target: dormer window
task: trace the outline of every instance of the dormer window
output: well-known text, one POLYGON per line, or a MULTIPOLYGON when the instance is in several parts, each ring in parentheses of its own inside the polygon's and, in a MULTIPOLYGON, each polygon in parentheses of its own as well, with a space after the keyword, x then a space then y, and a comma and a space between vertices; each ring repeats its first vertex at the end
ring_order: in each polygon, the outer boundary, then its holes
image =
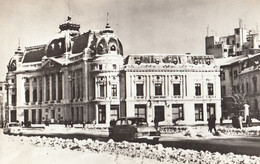
POLYGON ((116 51, 116 49, 115 45, 113 45, 110 47, 110 51, 116 51))

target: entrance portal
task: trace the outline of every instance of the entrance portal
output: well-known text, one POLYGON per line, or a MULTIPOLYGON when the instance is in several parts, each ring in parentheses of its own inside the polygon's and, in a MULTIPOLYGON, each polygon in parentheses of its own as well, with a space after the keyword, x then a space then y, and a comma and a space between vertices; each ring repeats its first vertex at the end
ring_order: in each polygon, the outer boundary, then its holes
POLYGON ((164 106, 155 106, 155 116, 158 120, 159 121, 164 121, 165 120, 164 111, 164 106))

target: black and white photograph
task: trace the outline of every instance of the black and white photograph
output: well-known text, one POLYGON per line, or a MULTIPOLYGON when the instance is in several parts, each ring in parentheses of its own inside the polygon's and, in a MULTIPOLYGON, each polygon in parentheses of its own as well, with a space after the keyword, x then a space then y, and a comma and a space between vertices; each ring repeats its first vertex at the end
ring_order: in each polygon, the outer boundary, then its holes
POLYGON ((187 164, 253 164, 260 163, 260 27, 260 1, 253 0, 88 0, 0 0, 0 152, 0 164, 44 164, 48 163, 59 164, 133 164, 187 164))

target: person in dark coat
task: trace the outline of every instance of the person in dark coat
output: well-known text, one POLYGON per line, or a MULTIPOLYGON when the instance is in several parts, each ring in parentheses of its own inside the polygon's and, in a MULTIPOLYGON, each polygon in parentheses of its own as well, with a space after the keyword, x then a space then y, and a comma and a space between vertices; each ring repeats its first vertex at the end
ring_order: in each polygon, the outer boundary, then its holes
POLYGON ((251 118, 248 114, 246 117, 246 127, 250 127, 251 125, 251 118))
POLYGON ((156 130, 158 128, 158 124, 159 122, 158 117, 155 117, 154 119, 154 123, 156 130))
POLYGON ((83 122, 83 127, 82 127, 85 131, 85 122, 83 122))
POLYGON ((217 133, 216 128, 216 124, 215 126, 216 119, 214 115, 211 115, 211 125, 213 130, 214 128, 215 133, 217 133))
POLYGON ((209 130, 212 134, 212 129, 214 129, 215 133, 217 133, 216 129, 215 124, 216 119, 214 115, 211 115, 209 119, 208 120, 208 124, 209 130))

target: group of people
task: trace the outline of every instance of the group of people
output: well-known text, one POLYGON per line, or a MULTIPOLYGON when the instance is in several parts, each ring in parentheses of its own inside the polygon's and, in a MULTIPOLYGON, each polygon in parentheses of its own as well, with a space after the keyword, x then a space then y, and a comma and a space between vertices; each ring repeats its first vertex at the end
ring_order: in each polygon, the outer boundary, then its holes
MULTIPOLYGON (((235 128, 240 128, 240 130, 243 126, 243 117, 241 116, 236 115, 232 117, 232 126, 235 128)), ((248 114, 246 117, 246 121, 245 124, 246 122, 245 126, 247 127, 250 127, 251 126, 251 122, 252 122, 251 118, 248 114)))

